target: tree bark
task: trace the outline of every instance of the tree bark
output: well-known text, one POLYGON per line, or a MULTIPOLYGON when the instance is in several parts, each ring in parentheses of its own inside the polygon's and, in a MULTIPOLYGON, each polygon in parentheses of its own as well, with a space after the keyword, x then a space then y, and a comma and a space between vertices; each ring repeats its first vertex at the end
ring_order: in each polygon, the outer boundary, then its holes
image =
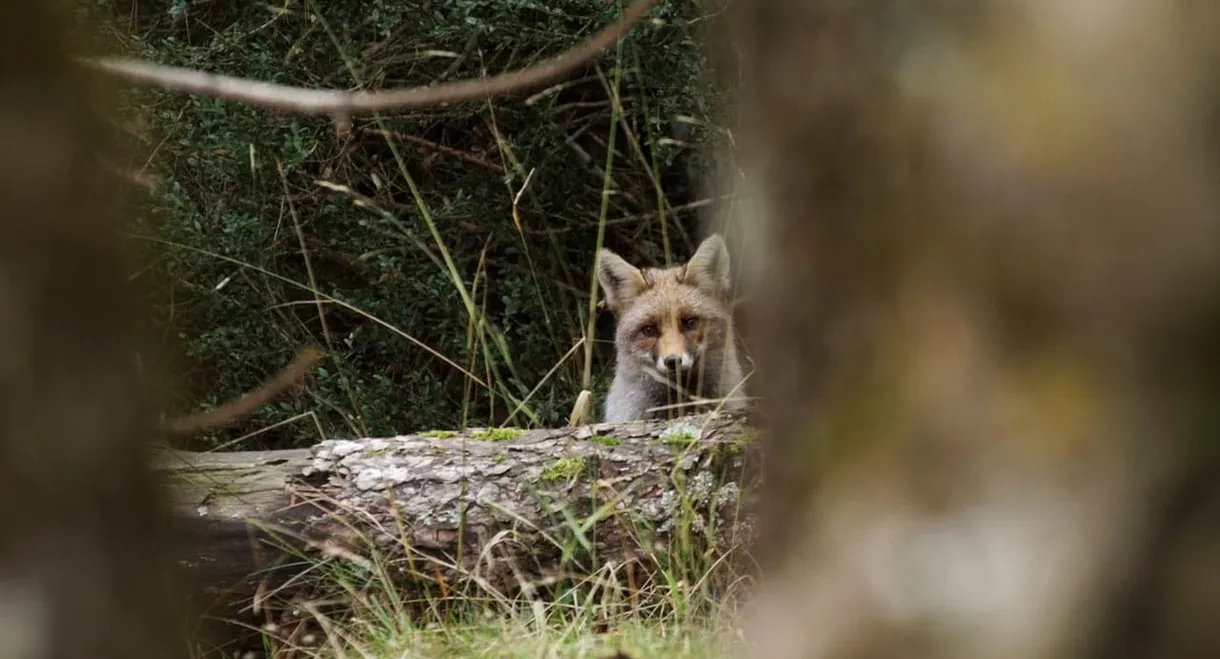
POLYGON ((756 461, 754 431, 741 415, 705 414, 670 422, 639 422, 529 431, 484 429, 353 440, 328 440, 309 449, 260 452, 202 453, 167 451, 156 459, 156 469, 169 480, 181 542, 180 564, 198 587, 200 609, 210 618, 235 619, 245 624, 273 621, 269 603, 303 597, 324 584, 300 579, 312 563, 292 556, 296 551, 364 566, 400 564, 395 585, 404 596, 478 592, 510 596, 547 574, 592 573, 611 563, 632 565, 638 580, 654 570, 655 543, 678 539, 700 552, 711 546, 724 552, 743 546, 753 529, 748 504, 756 461))

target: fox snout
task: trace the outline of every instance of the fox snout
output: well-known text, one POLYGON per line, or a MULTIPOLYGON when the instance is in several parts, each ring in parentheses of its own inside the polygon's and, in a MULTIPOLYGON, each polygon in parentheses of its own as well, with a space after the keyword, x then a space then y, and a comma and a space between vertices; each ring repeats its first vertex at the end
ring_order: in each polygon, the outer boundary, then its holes
POLYGON ((693 366, 695 359, 689 349, 690 345, 681 332, 677 331, 662 332, 657 342, 655 362, 656 368, 663 373, 667 372, 674 373, 687 370, 693 366))
POLYGON ((688 352, 684 351, 676 353, 664 354, 658 356, 656 365, 657 369, 663 372, 673 372, 690 369, 694 360, 688 352))

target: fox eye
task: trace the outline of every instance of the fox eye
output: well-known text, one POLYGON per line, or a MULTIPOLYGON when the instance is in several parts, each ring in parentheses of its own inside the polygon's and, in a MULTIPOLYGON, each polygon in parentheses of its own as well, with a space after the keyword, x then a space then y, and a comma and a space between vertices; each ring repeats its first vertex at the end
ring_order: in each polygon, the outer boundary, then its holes
POLYGON ((685 317, 681 319, 681 326, 683 332, 688 332, 693 331, 696 327, 698 323, 698 319, 694 317, 685 317))
POLYGON ((643 327, 640 331, 642 335, 648 338, 655 338, 660 335, 657 326, 653 324, 651 324, 643 327))

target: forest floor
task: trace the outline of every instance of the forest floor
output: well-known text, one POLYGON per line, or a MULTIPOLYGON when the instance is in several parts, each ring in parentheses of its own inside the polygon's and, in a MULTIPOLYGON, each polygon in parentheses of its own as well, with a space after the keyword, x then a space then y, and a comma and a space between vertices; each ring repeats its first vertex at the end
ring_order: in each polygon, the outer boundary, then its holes
POLYGON ((310 572, 319 588, 318 602, 342 602, 340 614, 325 613, 313 602, 298 602, 292 609, 313 633, 287 633, 292 642, 277 642, 288 630, 264 634, 264 655, 269 659, 537 658, 639 659, 657 657, 677 659, 715 658, 741 654, 743 605, 752 578, 731 567, 724 555, 674 542, 654 546, 651 564, 659 568, 650 579, 622 564, 604 563, 590 574, 562 574, 523 583, 517 594, 506 594, 476 574, 435 594, 413 586, 408 594, 396 576, 404 570, 402 563, 373 552, 367 565, 355 566, 318 557, 304 559, 318 562, 310 572))
POLYGON ((613 630, 602 632, 591 625, 550 625, 540 626, 527 621, 486 621, 472 626, 449 626, 403 632, 373 633, 343 649, 335 656, 368 659, 385 659, 406 657, 593 658, 629 657, 633 659, 656 657, 683 659, 729 657, 731 646, 724 637, 732 631, 701 623, 645 623, 625 624, 613 630))

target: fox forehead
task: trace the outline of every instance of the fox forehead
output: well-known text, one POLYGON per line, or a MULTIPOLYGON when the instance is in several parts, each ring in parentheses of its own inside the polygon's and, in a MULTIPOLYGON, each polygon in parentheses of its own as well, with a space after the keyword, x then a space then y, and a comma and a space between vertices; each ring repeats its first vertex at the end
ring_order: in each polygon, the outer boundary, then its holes
POLYGON ((669 297, 697 302, 717 303, 713 297, 698 288, 695 283, 691 281, 685 266, 675 266, 668 268, 643 268, 639 271, 646 285, 640 295, 651 292, 658 296, 669 297))
POLYGON ((644 268, 640 270, 646 286, 646 291, 666 292, 675 293, 681 290, 697 290, 682 279, 686 269, 681 266, 668 268, 644 268))
POLYGON ((625 327, 645 323, 672 320, 676 322, 682 315, 692 315, 704 318, 719 318, 724 312, 723 304, 696 287, 682 281, 682 267, 665 269, 655 268, 641 270, 646 286, 627 306, 619 323, 625 327))

